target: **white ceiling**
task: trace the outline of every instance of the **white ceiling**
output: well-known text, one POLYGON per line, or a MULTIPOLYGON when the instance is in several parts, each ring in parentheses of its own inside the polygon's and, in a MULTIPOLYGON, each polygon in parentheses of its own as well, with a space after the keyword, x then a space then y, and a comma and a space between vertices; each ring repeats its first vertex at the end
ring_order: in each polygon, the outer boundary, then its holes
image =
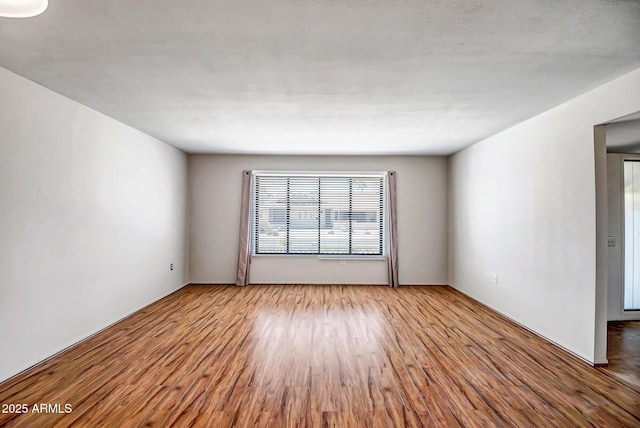
POLYGON ((190 152, 292 154, 449 154, 469 145, 640 66, 640 1, 632 0, 367 0, 248 0, 224 1, 188 0, 50 0, 49 11, 37 18, 14 20, 0 18, 0 65, 169 143, 190 152))

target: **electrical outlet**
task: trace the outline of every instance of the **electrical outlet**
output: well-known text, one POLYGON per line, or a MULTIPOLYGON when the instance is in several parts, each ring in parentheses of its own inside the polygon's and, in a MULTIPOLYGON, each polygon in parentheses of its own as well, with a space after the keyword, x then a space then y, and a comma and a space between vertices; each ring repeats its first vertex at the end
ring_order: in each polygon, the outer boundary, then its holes
POLYGON ((615 247, 616 243, 616 240, 614 236, 609 236, 607 240, 608 247, 615 247))
POLYGON ((492 282, 497 285, 498 283, 498 274, 496 273, 491 273, 490 277, 492 282))
POLYGON ((340 261, 341 266, 342 265, 346 264, 346 260, 342 259, 340 261))
POLYGON ((172 262, 170 265, 170 271, 173 271, 174 269, 174 265, 172 262))

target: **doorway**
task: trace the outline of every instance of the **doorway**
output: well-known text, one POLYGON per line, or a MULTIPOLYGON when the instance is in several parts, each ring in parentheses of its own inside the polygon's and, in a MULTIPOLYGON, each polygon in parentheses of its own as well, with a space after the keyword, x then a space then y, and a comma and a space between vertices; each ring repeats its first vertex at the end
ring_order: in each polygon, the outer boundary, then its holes
POLYGON ((613 121, 605 125, 607 184, 607 282, 608 286, 607 299, 607 353, 608 367, 604 370, 640 387, 640 317, 640 112, 613 121))

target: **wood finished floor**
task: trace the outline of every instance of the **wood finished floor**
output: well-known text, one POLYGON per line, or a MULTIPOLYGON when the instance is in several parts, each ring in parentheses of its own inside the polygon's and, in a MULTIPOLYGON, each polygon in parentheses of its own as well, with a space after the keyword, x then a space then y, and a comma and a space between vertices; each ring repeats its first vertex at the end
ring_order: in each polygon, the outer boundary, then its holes
POLYGON ((617 321, 608 323, 608 333, 607 356, 609 363, 607 371, 628 381, 640 388, 640 321, 617 321))
POLYGON ((163 299, 92 338, 0 386, 0 403, 71 403, 73 410, 70 414, 0 414, 0 425, 27 427, 54 426, 160 426, 247 427, 310 426, 398 427, 403 426, 557 426, 640 427, 640 391, 600 369, 594 368, 450 288, 437 286, 391 288, 378 286, 189 286, 163 299))

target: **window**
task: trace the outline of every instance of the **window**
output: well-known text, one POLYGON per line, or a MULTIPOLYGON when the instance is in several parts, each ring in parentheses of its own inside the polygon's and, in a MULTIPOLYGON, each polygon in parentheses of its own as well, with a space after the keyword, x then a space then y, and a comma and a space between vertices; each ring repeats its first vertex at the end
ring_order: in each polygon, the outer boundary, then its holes
POLYGON ((385 211, 386 207, 385 189, 386 175, 381 173, 343 174, 301 174, 255 173, 254 178, 253 210, 252 214, 253 254, 297 254, 382 256, 383 252, 385 211))
POLYGON ((624 183, 624 276, 623 299, 623 309, 626 311, 636 311, 640 310, 640 161, 634 160, 624 160, 624 173, 623 171, 624 183))

